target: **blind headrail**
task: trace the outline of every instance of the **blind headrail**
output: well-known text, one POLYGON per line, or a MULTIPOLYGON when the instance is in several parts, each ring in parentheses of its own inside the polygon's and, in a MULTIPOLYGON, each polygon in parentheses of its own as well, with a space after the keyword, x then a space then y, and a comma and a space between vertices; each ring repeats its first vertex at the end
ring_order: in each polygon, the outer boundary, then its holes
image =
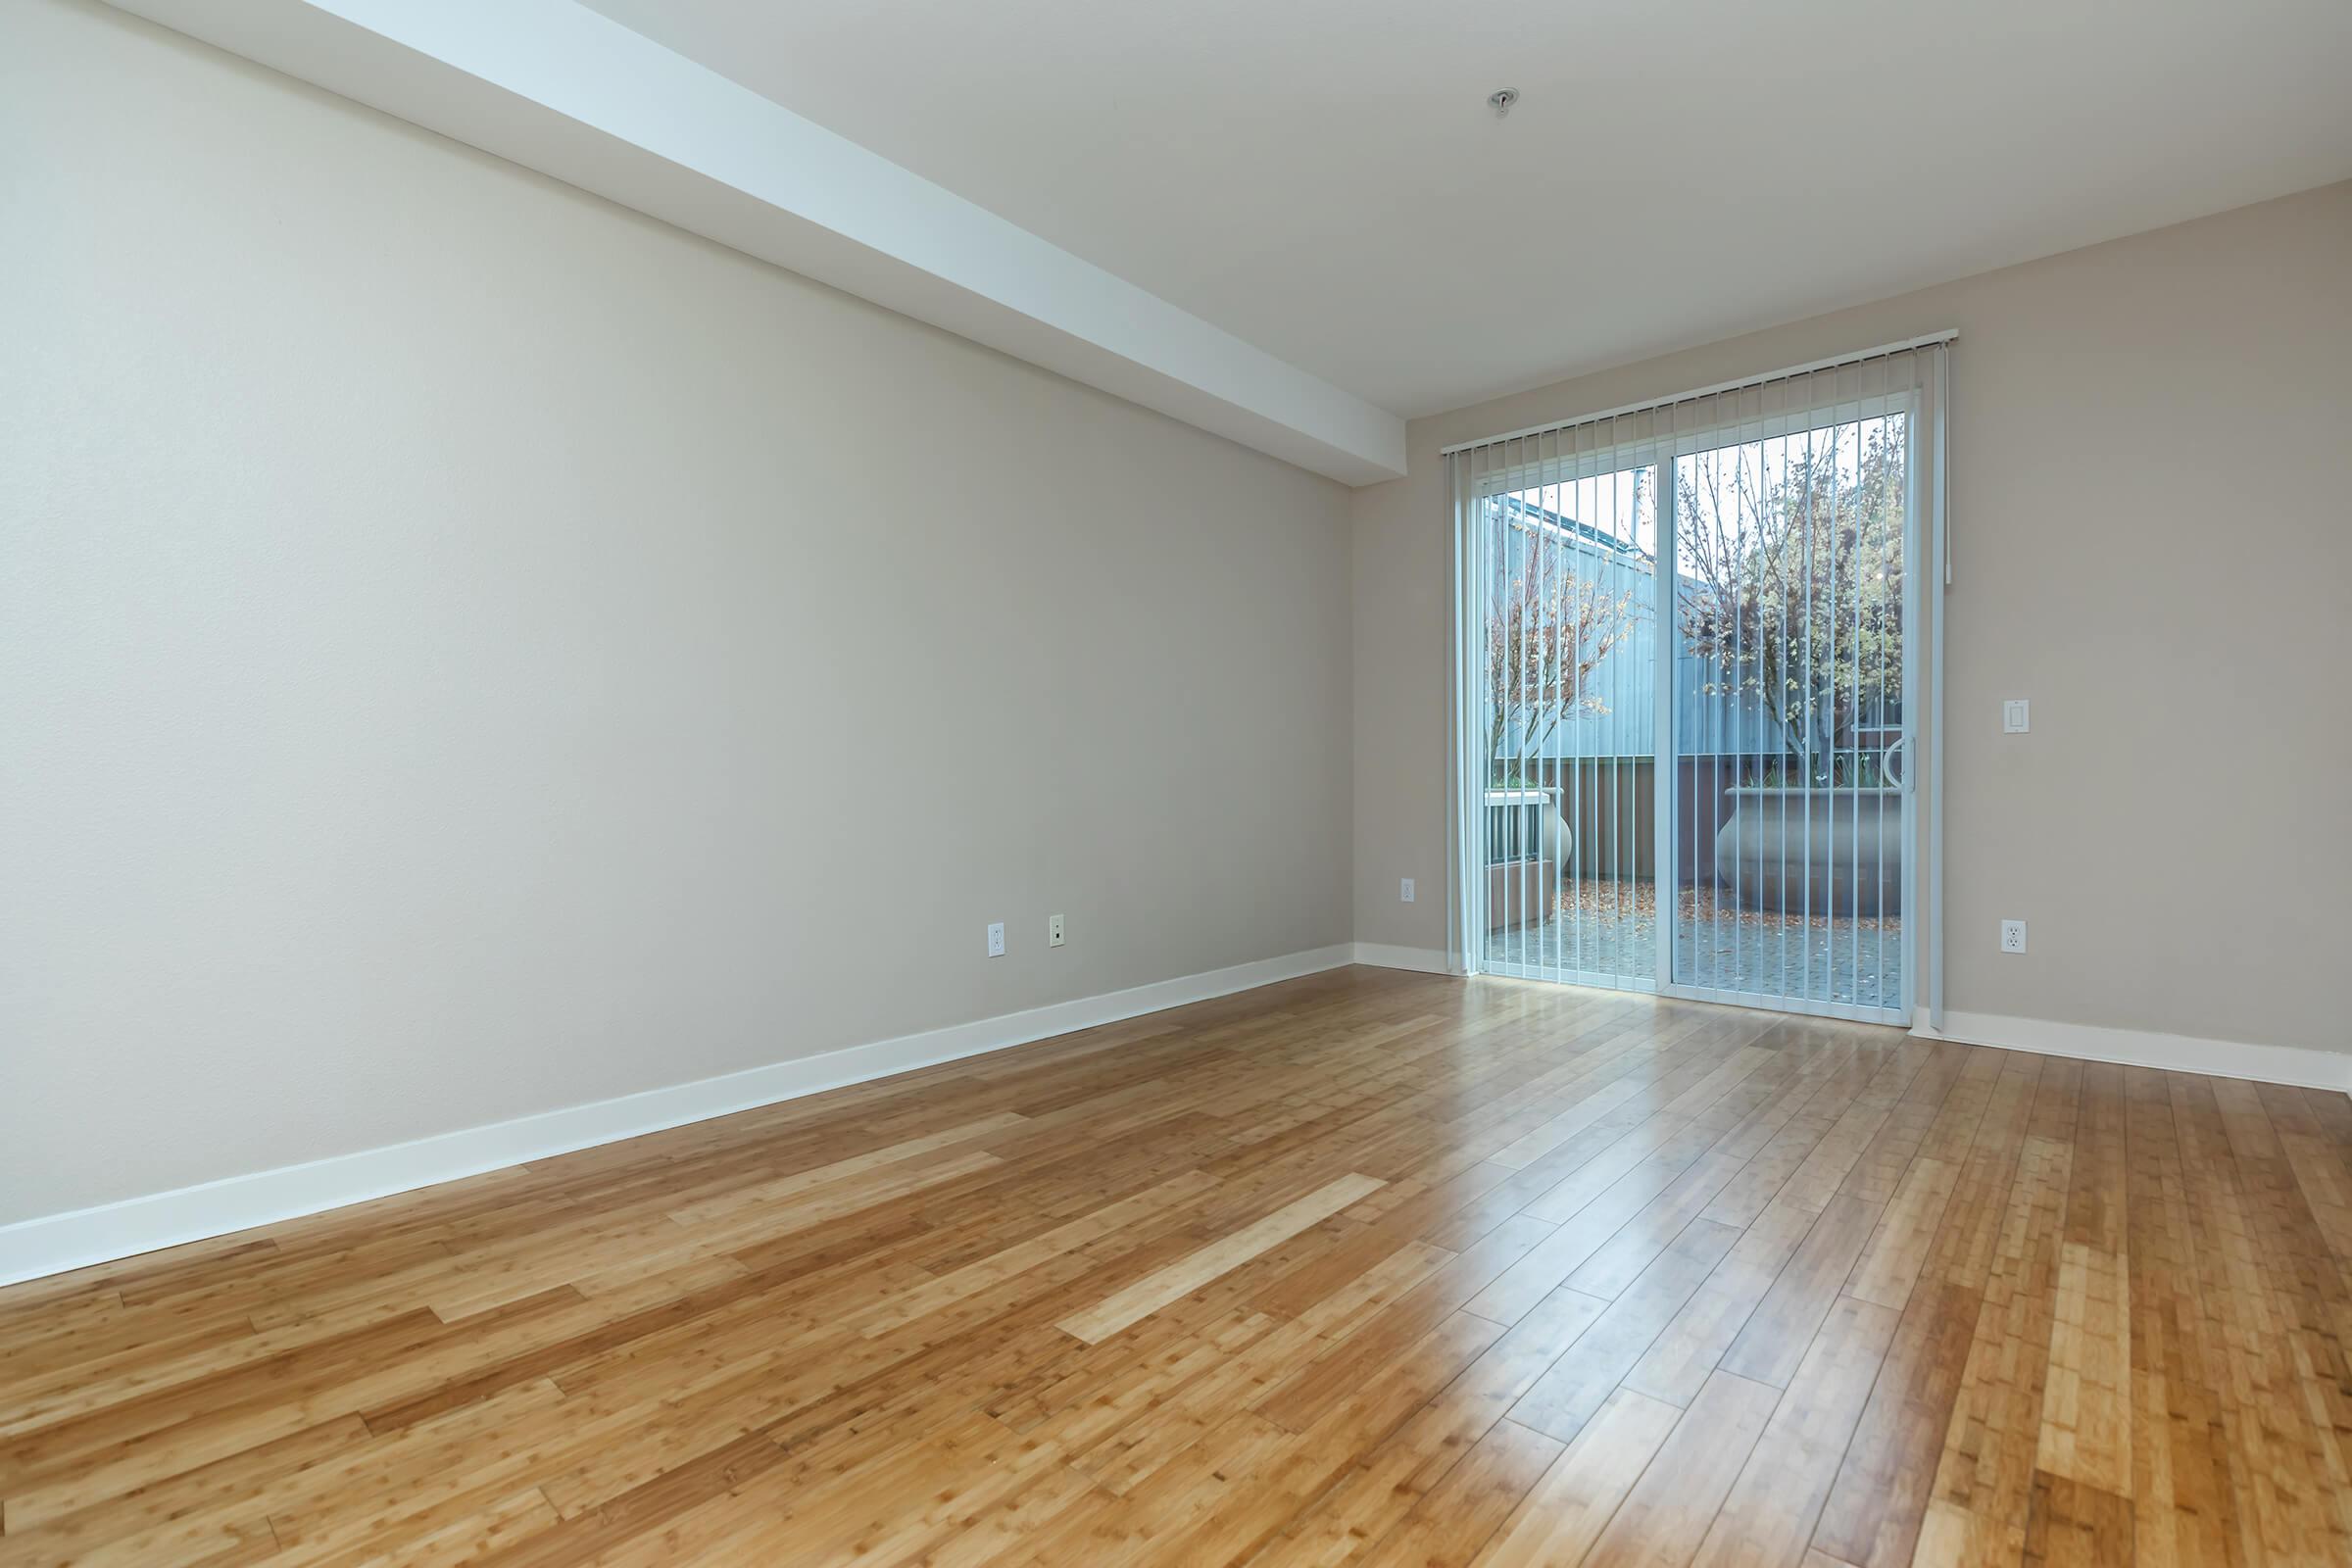
POLYGON ((1758 387, 1798 376, 1954 341, 1959 334, 1954 328, 1775 370, 1585 415, 1448 445, 1441 449, 1442 456, 1576 427, 1603 420, 1662 409, 1695 399, 1758 387))

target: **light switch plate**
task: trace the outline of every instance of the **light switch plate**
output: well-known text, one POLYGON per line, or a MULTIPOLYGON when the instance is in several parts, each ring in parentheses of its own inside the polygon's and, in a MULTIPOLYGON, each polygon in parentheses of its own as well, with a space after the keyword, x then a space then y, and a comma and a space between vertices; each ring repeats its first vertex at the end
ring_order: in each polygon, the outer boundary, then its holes
POLYGON ((2011 699, 2003 702, 2003 733, 2021 734, 2030 732, 2030 702, 2024 699, 2011 699))

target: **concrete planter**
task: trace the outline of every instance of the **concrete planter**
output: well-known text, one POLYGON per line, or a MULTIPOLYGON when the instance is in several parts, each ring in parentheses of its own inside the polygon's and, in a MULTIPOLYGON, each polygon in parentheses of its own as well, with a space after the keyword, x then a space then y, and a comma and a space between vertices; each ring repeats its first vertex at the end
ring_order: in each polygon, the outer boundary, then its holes
POLYGON ((1488 789, 1487 793, 1487 906, 1491 931, 1544 922, 1553 910, 1558 883, 1566 873, 1575 839, 1559 810, 1559 791, 1545 788, 1488 789))
POLYGON ((1741 786, 1724 792, 1734 810, 1715 835, 1715 875, 1719 887, 1752 909, 1865 917, 1900 913, 1904 852, 1902 795, 1900 789, 1794 788, 1741 786))

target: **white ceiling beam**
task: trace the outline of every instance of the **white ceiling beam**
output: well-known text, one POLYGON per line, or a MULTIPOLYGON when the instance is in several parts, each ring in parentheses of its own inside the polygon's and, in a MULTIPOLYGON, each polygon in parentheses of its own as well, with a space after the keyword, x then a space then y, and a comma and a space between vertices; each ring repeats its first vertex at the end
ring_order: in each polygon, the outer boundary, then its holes
POLYGON ((833 286, 1348 484, 1373 483, 1404 472, 1402 420, 1281 360, 571 0, 112 0, 123 10, 833 286))

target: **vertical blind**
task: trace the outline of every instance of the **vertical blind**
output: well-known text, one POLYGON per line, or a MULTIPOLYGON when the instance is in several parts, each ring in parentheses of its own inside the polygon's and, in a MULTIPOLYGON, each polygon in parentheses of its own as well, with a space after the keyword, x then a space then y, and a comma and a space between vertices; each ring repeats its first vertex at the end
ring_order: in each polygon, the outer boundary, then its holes
POLYGON ((1941 507, 1945 333, 1446 449, 1456 535, 1450 938, 1454 967, 1872 1018, 1905 1016, 1918 1000, 1939 1012, 1940 965, 1932 961, 1940 866, 1936 748, 1941 589, 1950 576, 1941 507))

